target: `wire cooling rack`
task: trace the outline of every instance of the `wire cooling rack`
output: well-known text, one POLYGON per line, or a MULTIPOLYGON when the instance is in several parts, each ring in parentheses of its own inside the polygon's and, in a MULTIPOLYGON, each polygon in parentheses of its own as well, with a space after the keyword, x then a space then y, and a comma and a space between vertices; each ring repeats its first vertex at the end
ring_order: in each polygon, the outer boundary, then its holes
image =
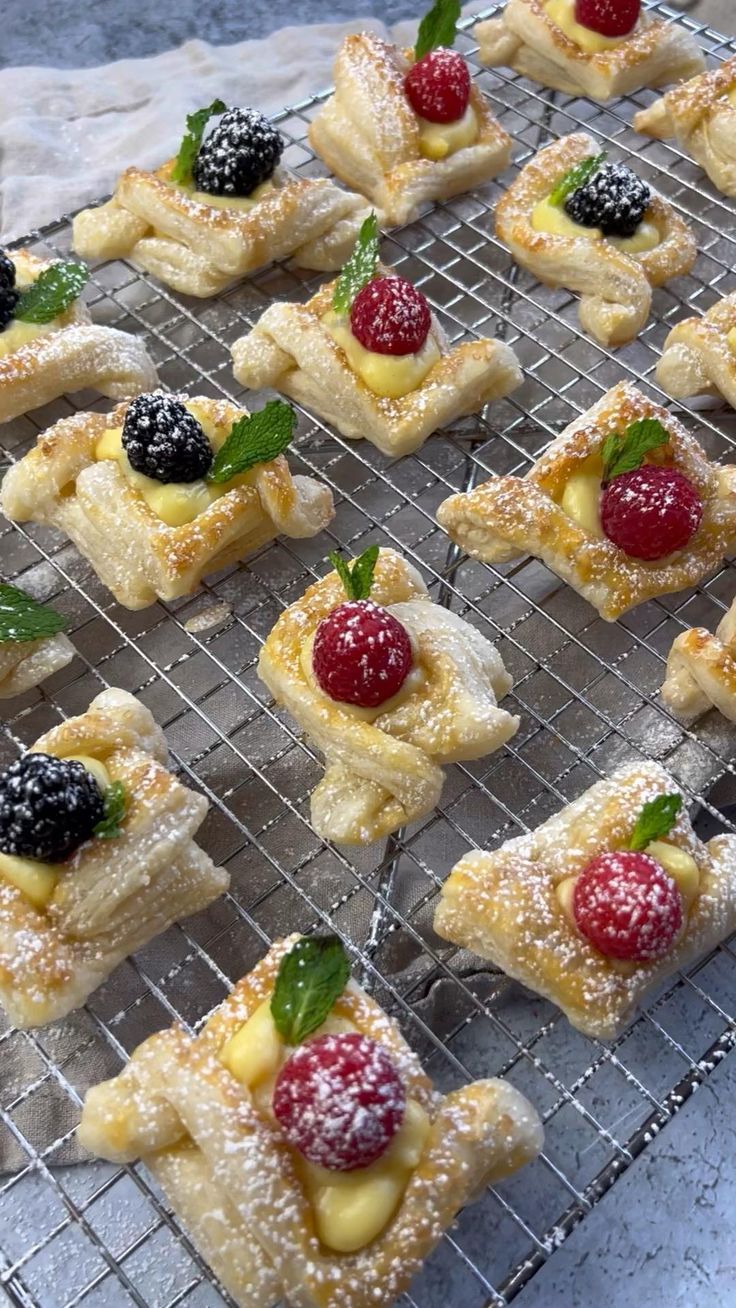
MULTIPOLYGON (((123 686, 140 696, 166 730, 176 766, 211 802, 202 843, 232 874, 232 890, 205 913, 171 930, 118 969, 81 1012, 40 1032, 0 1034, 0 1297, 25 1308, 213 1307, 227 1302, 144 1169, 78 1161, 72 1138, 87 1086, 114 1072, 143 1037, 177 1019, 193 1029, 280 933, 329 926, 355 951, 362 980, 398 1019, 442 1089, 482 1075, 505 1075, 536 1103, 546 1122, 546 1150, 538 1161, 464 1211, 401 1305, 479 1308, 507 1304, 736 1042, 736 957, 728 943, 668 984, 620 1039, 606 1046, 576 1034, 555 1008, 432 935, 431 922, 440 884, 455 860, 473 844, 490 848, 538 823, 628 758, 655 757, 671 770, 704 817, 735 796, 732 727, 713 714, 686 731, 664 709, 657 696, 669 644, 682 627, 701 623, 712 629, 736 591, 736 571, 727 565, 699 589, 645 604, 612 626, 534 560, 496 569, 459 556, 436 525, 433 513, 443 497, 493 473, 522 473, 557 431, 624 376, 661 398, 651 375, 670 324, 734 288, 734 212, 676 148, 634 135, 632 101, 604 108, 544 91, 508 73, 479 71, 477 78, 515 142, 515 168, 549 138, 583 124, 664 191, 694 225, 700 253, 694 273, 655 293, 653 318, 638 340, 613 354, 580 334, 575 297, 537 285, 493 239, 492 206, 509 178, 442 206, 384 240, 383 257, 424 289, 453 340, 469 333, 504 337, 526 368, 524 387, 488 413, 434 437, 416 454, 391 464, 366 443, 348 443, 302 412, 293 461, 331 483, 338 508, 333 528, 316 542, 279 542, 207 581, 193 598, 132 613, 117 606, 70 544, 49 529, 4 527, 1 571, 66 612, 78 654, 70 667, 9 706, 0 752, 2 765, 64 716, 82 711, 103 685, 123 686), (448 771, 442 809, 384 845, 349 855, 318 840, 308 824, 308 798, 321 767, 293 724, 272 706, 255 672, 258 647, 282 609, 326 568, 326 551, 338 545, 356 553, 373 541, 393 545, 419 566, 435 598, 455 608, 496 641, 515 682, 508 709, 521 715, 521 730, 503 753, 448 771)), ((187 301, 118 261, 96 268, 89 290, 95 319, 145 335, 165 386, 240 398, 227 350, 273 298, 306 298, 318 280, 278 265, 212 301, 187 301)), ((8 459, 20 457, 42 428, 77 408, 104 406, 95 395, 65 399, 1 429, 8 459)), ((304 141, 316 98, 281 114, 290 164, 308 175, 322 171, 304 141)), ((728 414, 714 408, 686 416, 712 456, 734 457, 728 414)), ((60 220, 24 242, 56 256, 69 250, 70 224, 60 220)), ((735 51, 736 43, 680 16, 716 59, 735 51)))

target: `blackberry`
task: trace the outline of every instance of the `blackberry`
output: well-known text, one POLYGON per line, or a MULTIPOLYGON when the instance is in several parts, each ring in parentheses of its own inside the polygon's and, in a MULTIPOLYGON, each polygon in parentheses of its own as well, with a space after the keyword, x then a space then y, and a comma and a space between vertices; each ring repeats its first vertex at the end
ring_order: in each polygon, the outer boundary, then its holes
POLYGON ((11 259, 4 251, 0 250, 0 290, 11 289, 15 286, 16 278, 16 273, 15 266, 11 259))
POLYGON ((96 780, 81 762, 75 760, 61 759, 41 753, 28 753, 11 765, 0 777, 0 850, 6 854, 53 862, 64 860, 92 835, 94 827, 104 816, 103 798, 96 780))
POLYGON ((0 249, 0 331, 4 330, 13 318, 19 297, 19 293, 15 289, 16 274, 14 265, 10 258, 0 249))
POLYGON ((600 227, 604 235, 611 236, 630 237, 634 234, 650 203, 651 193, 649 186, 624 164, 613 163, 603 165, 586 183, 571 194, 565 202, 565 211, 572 220, 587 227, 600 227))
POLYGON ((247 196, 258 186, 271 177, 284 149, 284 140, 264 115, 253 109, 232 108, 225 113, 201 146, 193 166, 193 176, 196 188, 213 195, 247 196))
POLYGON ((177 398, 161 392, 140 395, 131 401, 125 415, 122 437, 122 443, 131 466, 137 471, 162 483, 193 482, 205 476, 212 463, 213 451, 201 425, 177 398))

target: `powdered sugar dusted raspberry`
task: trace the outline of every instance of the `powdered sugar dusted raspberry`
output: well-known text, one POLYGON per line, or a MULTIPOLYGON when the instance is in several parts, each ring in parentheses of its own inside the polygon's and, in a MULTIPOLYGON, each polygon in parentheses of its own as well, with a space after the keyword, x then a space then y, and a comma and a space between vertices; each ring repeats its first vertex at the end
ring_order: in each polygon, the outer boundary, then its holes
POLYGON ((401 1124, 406 1104, 406 1090, 387 1052, 377 1042, 357 1032, 313 1038, 298 1048, 281 1070, 274 1089, 272 1109, 289 1142, 311 1162, 331 1171, 348 1171, 369 1166, 385 1152, 401 1124))
POLYGON ((647 560, 660 559, 685 546, 699 528, 703 513, 703 504, 697 489, 678 469, 652 465, 644 466, 616 477, 604 488, 601 500, 601 523, 606 536, 629 556, 647 560))
POLYGON ((604 36, 613 38, 626 36, 634 30, 639 19, 641 6, 640 0, 575 0, 575 20, 583 26, 604 36))
POLYGON ((427 300, 412 283, 401 277, 382 277, 369 282, 358 294, 351 308, 351 328, 356 339, 367 349, 380 354, 399 356, 418 352, 426 341, 431 325, 431 314, 427 300))
POLYGON ((321 689, 334 700, 368 708, 380 706, 400 689, 412 666, 412 650, 409 636, 402 624, 385 609, 370 600, 345 601, 331 612, 318 626, 314 638, 312 661, 314 675, 321 689))
POLYGON ((573 910, 577 927, 600 952, 610 957, 643 962, 660 958, 668 952, 682 925, 682 899, 675 880, 652 858, 643 852, 619 851, 601 854, 585 868, 575 884, 573 895, 573 910))
POLYGON ((448 123, 461 118, 467 109, 470 93, 470 76, 467 63, 460 54, 452 50, 440 48, 431 51, 413 65, 405 79, 405 89, 407 97, 418 115, 431 122, 448 123))

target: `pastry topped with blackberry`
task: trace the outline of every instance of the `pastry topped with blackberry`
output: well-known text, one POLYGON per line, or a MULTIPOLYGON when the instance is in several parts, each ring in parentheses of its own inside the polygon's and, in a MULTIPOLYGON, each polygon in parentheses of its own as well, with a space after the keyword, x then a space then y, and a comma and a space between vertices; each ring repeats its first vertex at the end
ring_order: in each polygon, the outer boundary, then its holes
POLYGON ((109 203, 77 214, 73 226, 74 249, 89 258, 106 259, 126 257, 185 295, 210 296, 275 259, 292 257, 304 267, 329 270, 339 267, 347 255, 367 210, 363 198, 342 190, 329 179, 299 178, 281 165, 285 139, 265 116, 253 108, 229 107, 219 100, 188 116, 186 130, 177 155, 152 173, 131 166, 121 176, 109 203))
POLYGON ((93 324, 88 310, 80 297, 89 275, 87 266, 75 261, 45 261, 24 248, 11 251, 0 250, 0 422, 8 421, 68 393, 89 388, 116 399, 126 398, 156 384, 156 372, 141 339, 113 328, 93 324))
POLYGON ((581 293, 580 318, 583 326, 601 345, 614 346, 628 342, 640 332, 649 317, 653 288, 691 270, 698 250, 694 234, 672 205, 623 163, 608 160, 596 141, 585 133, 574 133, 543 148, 523 169, 496 206, 496 233, 509 247, 517 261, 547 285, 560 286, 581 293))
POLYGON ((69 664, 74 656, 73 646, 63 632, 66 623, 64 617, 49 606, 39 603, 24 591, 15 586, 0 582, 0 699, 19 694, 36 686, 46 678, 69 664))

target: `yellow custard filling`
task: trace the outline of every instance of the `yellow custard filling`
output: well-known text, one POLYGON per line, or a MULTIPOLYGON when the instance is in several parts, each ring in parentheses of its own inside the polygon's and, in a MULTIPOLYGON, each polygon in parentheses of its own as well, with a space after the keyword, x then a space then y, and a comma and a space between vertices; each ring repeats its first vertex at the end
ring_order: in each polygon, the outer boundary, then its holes
POLYGON ((630 33, 623 37, 606 37, 585 27, 575 20, 575 0, 547 0, 545 7, 546 13, 571 41, 588 54, 597 54, 617 46, 630 37, 630 33))
MULTIPOLYGON (((688 913, 698 893, 700 877, 698 865, 689 853, 681 848, 665 841, 655 840, 645 847, 644 852, 660 864, 676 883, 682 897, 684 914, 688 913)), ((572 875, 561 881, 555 888, 558 901, 566 917, 574 925, 573 899, 574 889, 578 876, 572 875)))
MULTIPOLYGON (((47 323, 36 323, 21 321, 13 318, 4 330, 0 332, 0 358, 15 352, 35 339, 54 330, 60 321, 58 316, 47 323)), ((16 284, 18 290, 22 291, 35 282, 37 277, 33 277, 23 284, 16 284)))
POLYGON ((630 237, 611 236, 604 238, 602 230, 597 227, 587 227, 572 220, 561 205, 551 204, 549 196, 537 203, 531 214, 531 223, 534 230, 558 236, 581 238, 596 242, 605 239, 616 248, 630 254, 642 253, 655 248, 660 242, 659 230, 654 222, 645 218, 640 222, 634 235, 630 237))
POLYGON ((253 190, 248 197, 221 195, 214 195, 196 190, 192 186, 172 183, 176 189, 182 191, 190 199, 199 203, 220 209, 226 210, 230 209, 245 212, 251 209, 265 196, 276 189, 272 180, 268 180, 253 190))
POLYGON ((602 538, 604 534, 601 527, 600 507, 602 469, 600 454, 594 454, 584 461, 566 483, 560 502, 564 512, 586 531, 597 538, 602 538))
POLYGON ((422 383, 432 367, 440 360, 441 352, 431 331, 419 352, 400 356, 394 356, 377 353, 364 348, 353 334, 347 319, 330 310, 323 317, 322 321, 333 338, 343 350, 351 367, 374 393, 383 398, 399 398, 417 389, 422 383))
MULTIPOLYGON (((0 852, 0 877, 16 887, 35 908, 42 910, 46 908, 52 897, 59 877, 59 865, 7 854, 0 852)), ((67 756, 82 763, 94 777, 100 789, 104 792, 110 784, 110 776, 104 765, 97 760, 87 755, 72 755, 67 756)))
MULTIPOLYGON (((430 1121, 424 1109, 415 1101, 408 1100, 401 1127, 383 1156, 369 1167, 349 1172, 332 1172, 318 1167, 295 1153, 294 1160, 300 1180, 313 1212, 316 1232, 324 1246, 339 1253, 351 1253, 365 1247, 381 1233, 398 1208, 413 1171, 419 1163, 430 1128, 430 1121)), ((226 1042, 220 1053, 220 1060, 238 1081, 250 1090, 260 1111, 269 1116, 274 1083, 281 1067, 292 1051, 283 1042, 273 1022, 269 1000, 264 1001, 241 1028, 226 1042)), ((351 1021, 332 1015, 313 1035, 319 1035, 356 1030, 351 1021)))
POLYGON ((439 161, 477 141, 479 132, 477 116, 471 102, 462 117, 453 122, 445 123, 434 123, 419 116, 419 152, 425 158, 432 161, 439 161))
POLYGON ((732 106, 736 109, 736 86, 735 86, 729 90, 726 97, 732 106))
POLYGON ((732 352, 736 355, 736 327, 732 328, 727 335, 727 342, 732 352))

